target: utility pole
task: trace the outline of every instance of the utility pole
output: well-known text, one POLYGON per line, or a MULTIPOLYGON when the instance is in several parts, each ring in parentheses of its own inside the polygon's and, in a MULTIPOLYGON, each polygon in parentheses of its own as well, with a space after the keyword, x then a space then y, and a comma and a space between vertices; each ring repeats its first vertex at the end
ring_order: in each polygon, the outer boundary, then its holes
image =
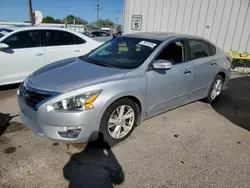
POLYGON ((120 17, 120 10, 117 10, 116 13, 116 25, 118 25, 118 21, 120 17))
POLYGON ((33 11, 32 8, 32 0, 28 0, 29 8, 30 21, 32 26, 34 25, 33 11))
POLYGON ((97 12, 97 23, 99 19, 99 11, 101 10, 99 2, 99 0, 97 0, 97 8, 95 9, 97 12))
POLYGON ((120 17, 120 10, 117 10, 116 13, 116 29, 115 27, 116 31, 117 33, 118 31, 118 21, 120 17))
POLYGON ((77 20, 73 19, 74 31, 76 31, 76 21, 77 20))

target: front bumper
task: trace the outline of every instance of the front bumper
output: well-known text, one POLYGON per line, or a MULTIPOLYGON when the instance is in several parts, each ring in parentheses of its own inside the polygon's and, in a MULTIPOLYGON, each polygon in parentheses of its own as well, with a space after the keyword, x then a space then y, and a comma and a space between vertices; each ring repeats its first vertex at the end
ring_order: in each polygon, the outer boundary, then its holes
POLYGON ((20 109, 20 117, 24 123, 26 125, 36 134, 39 136, 44 136, 49 138, 53 140, 62 141, 73 143, 80 143, 92 141, 98 138, 98 134, 100 122, 100 115, 98 111, 94 109, 93 110, 77 112, 64 112, 52 110, 48 112, 47 107, 50 102, 48 101, 40 106, 36 111, 28 106, 22 99, 23 98, 18 97, 18 102, 20 109), (80 133, 76 138, 66 138, 59 135, 58 129, 62 130, 65 127, 69 127, 71 126, 82 126, 80 133))

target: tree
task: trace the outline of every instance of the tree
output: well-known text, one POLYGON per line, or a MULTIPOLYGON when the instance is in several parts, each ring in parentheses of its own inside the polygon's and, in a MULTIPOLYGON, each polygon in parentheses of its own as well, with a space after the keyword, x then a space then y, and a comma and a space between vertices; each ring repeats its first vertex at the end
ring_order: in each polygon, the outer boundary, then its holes
POLYGON ((81 24, 86 25, 89 23, 87 21, 79 17, 77 17, 73 15, 68 15, 64 20, 68 22, 66 23, 73 24, 74 23, 74 19, 75 19, 75 23, 77 24, 81 24))
POLYGON ((104 19, 106 20, 102 19, 100 19, 96 22, 96 26, 100 28, 102 27, 106 27, 110 28, 114 26, 114 23, 109 19, 104 19))
POLYGON ((61 20, 59 19, 54 19, 56 18, 49 16, 47 16, 43 18, 42 23, 61 23, 61 20))

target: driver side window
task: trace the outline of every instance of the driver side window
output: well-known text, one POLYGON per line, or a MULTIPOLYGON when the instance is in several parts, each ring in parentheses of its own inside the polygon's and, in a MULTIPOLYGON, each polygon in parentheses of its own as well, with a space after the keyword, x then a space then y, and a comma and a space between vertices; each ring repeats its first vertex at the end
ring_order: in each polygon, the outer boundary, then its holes
POLYGON ((41 32, 40 30, 36 30, 32 31, 33 30, 29 31, 21 31, 15 34, 14 34, 5 40, 4 43, 6 43, 12 49, 29 48, 39 47, 42 46, 41 37, 41 32))
POLYGON ((161 59, 169 61, 173 63, 173 64, 183 62, 184 60, 184 41, 177 41, 169 44, 163 49, 156 59, 156 60, 161 59))

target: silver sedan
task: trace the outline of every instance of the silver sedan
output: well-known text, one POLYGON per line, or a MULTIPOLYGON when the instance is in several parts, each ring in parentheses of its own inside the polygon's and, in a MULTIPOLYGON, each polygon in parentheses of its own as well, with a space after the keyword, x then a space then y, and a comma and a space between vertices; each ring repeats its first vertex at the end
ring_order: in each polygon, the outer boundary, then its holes
POLYGON ((197 100, 204 99, 210 103, 216 100, 222 90, 227 87, 230 76, 231 59, 227 54, 207 40, 197 37, 172 33, 138 33, 120 36, 109 41, 87 55, 81 57, 68 59, 50 64, 38 70, 29 76, 21 85, 18 90, 18 100, 21 111, 20 115, 23 122, 27 125, 39 136, 45 136, 51 139, 62 141, 78 143, 91 141, 97 139, 102 135, 103 139, 112 145, 127 138, 142 121, 167 111, 197 100))

